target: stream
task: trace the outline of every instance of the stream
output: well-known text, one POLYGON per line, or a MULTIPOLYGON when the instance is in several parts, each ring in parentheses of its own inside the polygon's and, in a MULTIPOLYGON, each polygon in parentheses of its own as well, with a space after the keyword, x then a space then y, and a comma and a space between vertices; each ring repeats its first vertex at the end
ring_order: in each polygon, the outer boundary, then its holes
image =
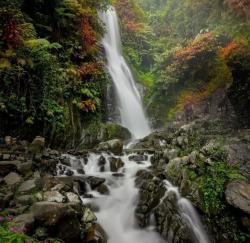
MULTIPOLYGON (((82 197, 83 203, 94 208, 98 221, 104 229, 108 236, 108 243, 163 243, 167 241, 157 234, 153 219, 148 228, 142 229, 137 226, 136 220, 134 214, 138 198, 138 190, 135 186, 136 173, 140 170, 148 170, 151 165, 150 160, 151 155, 144 153, 146 159, 139 163, 128 158, 133 154, 125 153, 121 156, 116 156, 106 153, 99 154, 89 153, 87 160, 70 156, 71 168, 76 176, 92 176, 105 179, 105 184, 110 192, 105 195, 91 189, 90 185, 87 185, 87 194, 92 196, 88 198, 82 197), (111 169, 110 157, 123 161, 122 165, 116 173, 111 169), (81 175, 76 172, 80 163, 86 175, 81 175), (100 160, 105 161, 104 165, 100 167, 100 160)), ((105 13, 101 13, 100 17, 106 26, 106 34, 103 40, 103 45, 106 53, 107 63, 107 68, 113 81, 119 103, 117 104, 119 108, 121 119, 121 125, 129 129, 133 136, 133 140, 139 139, 144 137, 150 133, 150 127, 143 109, 142 100, 136 84, 128 65, 122 55, 120 34, 117 14, 111 6, 105 13)), ((165 195, 162 199, 171 191, 175 193, 178 200, 178 207, 181 214, 192 231, 198 243, 209 243, 208 237, 202 226, 199 216, 190 202, 179 194, 178 188, 174 187, 170 182, 165 180, 165 195)), ((172 242, 169 237, 168 242, 172 242)))

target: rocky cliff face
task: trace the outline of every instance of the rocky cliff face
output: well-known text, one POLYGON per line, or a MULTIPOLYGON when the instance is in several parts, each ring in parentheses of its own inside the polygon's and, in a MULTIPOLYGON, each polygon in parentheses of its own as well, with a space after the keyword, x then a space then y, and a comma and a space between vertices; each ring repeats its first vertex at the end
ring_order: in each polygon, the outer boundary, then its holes
MULTIPOLYGON (((145 225, 148 220, 149 214, 147 209, 150 202, 147 198, 154 198, 156 201, 160 193, 161 181, 166 179, 170 181, 179 188, 182 195, 190 199, 202 216, 203 221, 210 232, 214 242, 247 242, 249 231, 249 222, 250 218, 249 211, 249 191, 250 131, 246 129, 234 129, 235 125, 235 116, 230 116, 230 105, 227 115, 224 112, 225 105, 218 111, 219 105, 222 98, 219 92, 212 100, 210 104, 212 108, 210 112, 205 117, 203 114, 206 103, 199 106, 193 106, 193 112, 192 123, 181 125, 188 121, 184 113, 180 115, 176 122, 172 126, 167 129, 156 132, 145 138, 135 146, 138 149, 150 149, 154 148, 156 151, 151 160, 154 174, 148 177, 146 185, 141 184, 139 207, 145 211, 138 210, 138 218, 142 225, 145 225), (158 195, 154 196, 153 184, 149 184, 156 182, 158 195), (143 204, 144 199, 147 204, 143 204), (146 190, 150 187, 150 191, 146 190)), ((168 205, 176 199, 165 199, 162 203, 161 209, 168 208, 167 213, 163 218, 163 210, 157 209, 155 213, 160 223, 158 230, 164 235, 169 227, 164 228, 163 225, 167 225, 172 221, 170 228, 179 225, 177 228, 181 228, 181 223, 178 219, 178 216, 171 218, 171 212, 175 210, 168 205), (167 219, 166 223, 163 219, 167 219)), ((155 210, 153 205, 150 210, 155 210)), ((181 242, 180 238, 175 242, 181 242)), ((146 176, 142 174, 142 179, 146 176)), ((178 232, 175 228, 174 232, 178 232)), ((155 211, 149 211, 151 213, 155 211)))

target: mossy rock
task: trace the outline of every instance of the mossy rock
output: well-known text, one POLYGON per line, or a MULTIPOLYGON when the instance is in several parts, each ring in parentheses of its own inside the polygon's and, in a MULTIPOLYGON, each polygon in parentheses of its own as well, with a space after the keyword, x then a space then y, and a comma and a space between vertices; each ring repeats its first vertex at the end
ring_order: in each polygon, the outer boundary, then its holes
POLYGON ((120 139, 124 141, 128 140, 131 138, 131 134, 129 130, 126 128, 118 124, 112 123, 102 124, 99 134, 98 132, 98 139, 101 141, 106 141, 114 139, 120 139))

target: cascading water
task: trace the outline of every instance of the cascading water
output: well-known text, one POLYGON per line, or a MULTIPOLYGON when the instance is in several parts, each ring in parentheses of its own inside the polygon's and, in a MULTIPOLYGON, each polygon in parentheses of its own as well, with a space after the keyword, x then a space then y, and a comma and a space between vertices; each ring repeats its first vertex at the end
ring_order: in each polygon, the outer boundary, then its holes
POLYGON ((138 139, 144 137, 150 133, 150 128, 147 119, 143 110, 142 102, 140 94, 136 86, 133 76, 129 67, 122 55, 121 46, 121 41, 119 29, 118 20, 115 10, 111 7, 105 12, 100 14, 100 17, 106 26, 106 33, 103 39, 103 45, 106 53, 107 61, 107 67, 112 79, 116 92, 119 102, 119 107, 121 119, 121 124, 125 127, 129 129, 133 135, 135 139, 138 139))
MULTIPOLYGON (((91 208, 97 210, 96 214, 98 221, 104 229, 108 236, 108 243, 166 243, 155 230, 154 224, 149 225, 149 227, 145 229, 141 229, 137 226, 134 214, 138 195, 138 190, 135 186, 135 181, 136 175, 139 170, 146 170, 151 166, 150 159, 150 155, 144 154, 147 158, 139 163, 128 158, 135 156, 137 154, 126 154, 122 156, 115 156, 105 153, 100 154, 90 153, 88 156, 87 161, 81 158, 70 156, 71 165, 70 169, 74 172, 75 176, 79 176, 85 178, 92 177, 105 179, 105 185, 107 185, 109 190, 108 194, 104 195, 92 189, 88 185, 86 188, 86 193, 82 198, 82 202, 86 205, 90 205, 91 208), (123 160, 124 166, 119 169, 117 174, 111 171, 111 170, 110 157, 123 160), (106 161, 103 169, 99 164, 101 158, 106 161), (84 171, 86 175, 78 174, 79 165, 84 171), (92 194, 92 198, 88 196, 92 194)), ((169 181, 165 180, 165 195, 161 200, 168 196, 168 192, 174 192, 177 197, 179 211, 192 231, 197 243, 210 243, 209 239, 205 232, 201 223, 199 217, 191 203, 185 198, 181 197, 178 191, 178 188, 173 186, 169 181)), ((167 242, 171 243, 171 236, 167 242)))
MULTIPOLYGON (((97 210, 96 214, 98 221, 104 229, 108 236, 108 243, 162 243, 166 242, 156 231, 153 224, 145 229, 141 229, 137 226, 134 214, 138 197, 138 190, 135 186, 135 181, 136 175, 139 170, 146 170, 151 166, 150 159, 150 155, 146 154, 146 159, 139 162, 129 158, 133 153, 124 154, 123 156, 115 156, 109 153, 96 154, 90 152, 87 157, 82 158, 66 155, 70 157, 71 165, 69 169, 64 165, 58 165, 58 174, 64 175, 67 169, 72 170, 76 176, 84 177, 88 182, 88 177, 100 178, 105 179, 105 184, 108 188, 109 192, 106 196, 92 189, 87 182, 86 191, 82 198, 82 202, 92 208, 97 210), (110 159, 117 159, 122 161, 122 165, 116 174, 112 172, 110 159), (79 169, 86 175, 78 174, 79 169), (100 165, 100 159, 105 162, 100 165)), ((107 12, 100 14, 103 21, 107 27, 107 33, 103 40, 103 44, 106 51, 107 59, 107 67, 113 80, 120 103, 120 110, 122 125, 128 128, 133 134, 135 139, 142 138, 150 133, 150 129, 147 120, 143 111, 141 98, 130 70, 121 53, 121 43, 117 15, 112 7, 107 12)), ((198 243, 210 243, 197 214, 191 203, 186 199, 181 197, 176 187, 172 186, 170 182, 165 181, 166 195, 170 191, 174 191, 177 197, 179 210, 182 216, 190 227, 198 243)), ((164 141, 159 142, 164 146, 164 141)), ((143 150, 141 154, 145 155, 143 150)))

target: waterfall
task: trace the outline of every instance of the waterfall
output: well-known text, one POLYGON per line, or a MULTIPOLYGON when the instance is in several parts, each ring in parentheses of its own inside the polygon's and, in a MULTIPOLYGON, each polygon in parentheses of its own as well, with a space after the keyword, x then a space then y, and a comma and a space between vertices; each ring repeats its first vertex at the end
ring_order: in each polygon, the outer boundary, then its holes
POLYGON ((117 15, 114 8, 110 7, 106 12, 100 14, 100 17, 106 26, 106 33, 104 37, 102 42, 106 53, 107 63, 107 68, 109 72, 113 82, 119 103, 119 108, 121 119, 121 123, 124 127, 128 128, 133 135, 135 139, 138 139, 144 137, 150 133, 150 128, 146 117, 143 109, 142 100, 131 71, 122 54, 121 41, 118 20, 117 15))

